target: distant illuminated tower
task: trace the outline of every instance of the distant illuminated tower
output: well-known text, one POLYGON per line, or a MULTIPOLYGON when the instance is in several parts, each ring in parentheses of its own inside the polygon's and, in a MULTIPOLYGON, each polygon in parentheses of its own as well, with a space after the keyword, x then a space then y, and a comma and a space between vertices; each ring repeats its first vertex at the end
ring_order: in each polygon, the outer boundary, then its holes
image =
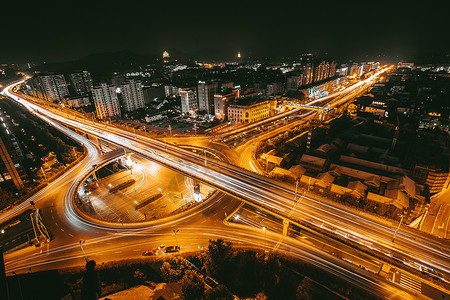
POLYGON ((164 51, 162 57, 163 55, 163 61, 164 63, 168 63, 170 58, 170 54, 166 51, 164 51))
POLYGON ((241 53, 239 51, 237 54, 237 58, 241 59, 239 58, 241 58, 241 53))

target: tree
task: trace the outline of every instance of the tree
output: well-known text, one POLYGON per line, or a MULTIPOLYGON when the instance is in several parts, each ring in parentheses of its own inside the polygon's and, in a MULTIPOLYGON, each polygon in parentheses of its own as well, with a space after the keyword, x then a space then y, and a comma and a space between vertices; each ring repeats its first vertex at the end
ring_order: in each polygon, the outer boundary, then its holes
POLYGON ((225 285, 219 285, 215 287, 208 290, 205 295, 205 299, 208 300, 233 300, 234 298, 232 294, 225 285))
POLYGON ((165 261, 160 269, 162 278, 166 281, 168 282, 172 282, 177 280, 179 276, 179 271, 177 270, 172 269, 170 263, 166 262, 165 261))
POLYGON ((308 300, 312 299, 313 283, 311 279, 307 277, 304 277, 304 278, 297 288, 296 297, 299 300, 308 300))
POLYGON ((218 239, 216 240, 210 240, 207 251, 206 250, 205 267, 206 271, 211 277, 216 278, 220 281, 228 277, 230 269, 230 263, 233 256, 233 251, 231 243, 223 240, 224 239, 218 239))
POLYGON ((171 282, 180 280, 182 278, 186 271, 190 269, 190 266, 188 262, 183 258, 179 256, 171 256, 168 261, 163 263, 162 267, 160 268, 161 274, 164 280, 171 282))
POLYGON ((232 291, 237 293, 243 297, 253 297, 255 296, 264 289, 264 261, 262 256, 253 251, 238 251, 233 260, 233 268, 232 285, 229 285, 232 291))
POLYGON ((201 275, 197 272, 193 270, 186 270, 186 271, 181 281, 182 288, 183 294, 185 299, 190 300, 195 300, 202 299, 205 293, 205 284, 203 279, 201 275))

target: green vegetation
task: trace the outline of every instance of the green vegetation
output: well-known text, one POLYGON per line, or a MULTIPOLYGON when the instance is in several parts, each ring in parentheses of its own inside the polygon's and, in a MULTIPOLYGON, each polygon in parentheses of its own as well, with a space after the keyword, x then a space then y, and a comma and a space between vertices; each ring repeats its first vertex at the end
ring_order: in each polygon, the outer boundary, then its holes
MULTIPOLYGON (((210 300, 215 299, 232 300, 234 295, 240 298, 260 297, 270 299, 339 299, 340 297, 350 299, 376 299, 365 291, 350 285, 345 281, 300 260, 289 257, 279 253, 272 253, 268 254, 261 250, 236 248, 230 243, 221 239, 211 240, 206 251, 201 253, 178 255, 173 255, 162 261, 161 257, 155 256, 142 259, 108 263, 97 266, 102 287, 103 296, 142 284, 152 286, 156 283, 165 282, 174 282, 180 284, 184 299, 205 299, 210 300)), ((61 270, 61 274, 64 280, 72 289, 72 294, 76 296, 80 293, 81 281, 84 272, 83 268, 61 270)))

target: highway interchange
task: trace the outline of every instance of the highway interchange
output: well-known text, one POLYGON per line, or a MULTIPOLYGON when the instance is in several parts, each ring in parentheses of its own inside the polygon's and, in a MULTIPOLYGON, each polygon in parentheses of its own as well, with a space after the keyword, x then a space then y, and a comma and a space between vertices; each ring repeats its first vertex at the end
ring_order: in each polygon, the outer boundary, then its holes
MULTIPOLYGON (((240 203, 240 199, 295 221, 308 222, 311 227, 326 228, 332 235, 340 234, 355 242, 389 256, 398 258, 408 265, 418 261, 428 267, 450 273, 449 244, 406 227, 401 227, 393 244, 392 239, 397 224, 358 212, 316 196, 308 194, 296 195, 291 186, 280 183, 228 163, 209 159, 168 143, 128 133, 122 130, 42 108, 11 93, 9 88, 4 93, 24 105, 32 112, 86 146, 88 155, 80 164, 50 184, 31 199, 42 209, 45 220, 53 220, 49 226, 56 239, 38 249, 24 249, 5 256, 7 271, 24 271, 30 267, 35 270, 81 265, 84 256, 78 241, 85 240, 84 249, 89 257, 101 262, 137 257, 145 250, 161 243, 174 244, 173 228, 179 229, 178 241, 184 251, 194 251, 206 246, 209 239, 222 237, 238 243, 268 248, 278 245, 277 250, 301 258, 365 288, 369 292, 381 297, 400 298, 414 298, 420 295, 347 263, 302 241, 291 238, 280 239, 280 233, 256 231, 250 228, 229 229, 223 221, 224 216, 232 214, 240 203), (98 148, 84 137, 67 128, 76 129, 97 137, 182 173, 193 177, 224 192, 185 215, 133 227, 94 223, 79 217, 73 208, 71 198, 80 180, 94 165, 110 160, 109 154, 101 155, 98 148)), ((3 220, 29 207, 28 201, 0 217, 3 220)), ((208 139, 199 139, 201 145, 212 149, 217 143, 208 139)), ((246 147, 247 156, 252 153, 246 147)))

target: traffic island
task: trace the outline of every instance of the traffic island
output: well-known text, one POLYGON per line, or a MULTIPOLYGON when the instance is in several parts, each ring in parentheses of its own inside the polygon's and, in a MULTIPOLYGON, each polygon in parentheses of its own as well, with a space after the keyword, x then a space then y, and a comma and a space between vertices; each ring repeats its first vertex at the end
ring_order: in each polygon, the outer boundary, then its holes
POLYGON ((131 154, 100 166, 96 166, 82 181, 74 195, 74 207, 79 216, 97 223, 106 223, 113 226, 125 226, 142 225, 147 222, 151 222, 182 214, 194 208, 199 207, 218 193, 216 190, 193 179, 177 173, 156 163, 131 154))

